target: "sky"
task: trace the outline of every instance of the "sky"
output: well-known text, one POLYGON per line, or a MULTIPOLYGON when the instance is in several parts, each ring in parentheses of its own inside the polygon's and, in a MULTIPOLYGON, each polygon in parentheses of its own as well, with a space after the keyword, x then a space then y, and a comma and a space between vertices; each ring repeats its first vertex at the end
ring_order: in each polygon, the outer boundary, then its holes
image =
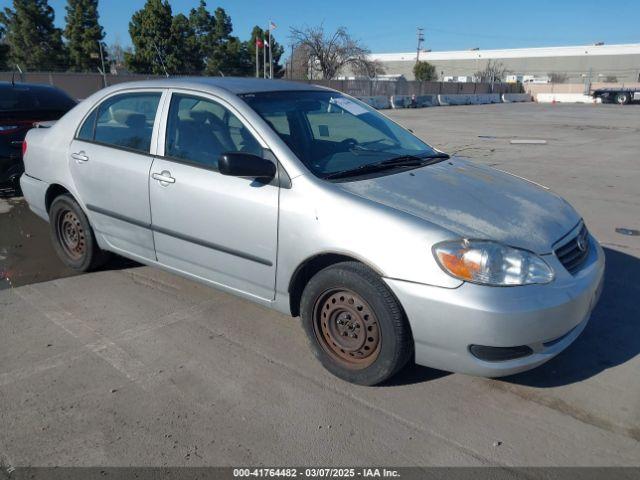
MULTIPOLYGON (((220 1, 209 0, 207 4, 212 12, 219 6, 225 9, 232 19, 236 36, 247 39, 253 26, 259 23, 264 29, 270 18, 277 26, 273 36, 282 44, 289 46, 289 30, 291 26, 313 26, 322 22, 327 30, 345 26, 353 36, 359 39, 374 53, 408 52, 416 49, 416 27, 424 27, 425 47, 435 51, 450 50, 535 47, 591 44, 602 41, 608 44, 623 43, 640 43, 640 26, 637 15, 639 0, 618 0, 614 2, 599 0, 520 0, 479 2, 470 0, 441 1, 435 0, 281 0, 256 1, 240 0, 220 1)), ((101 0, 99 6, 100 20, 107 34, 105 41, 109 44, 118 41, 123 45, 131 45, 127 24, 132 14, 144 5, 144 0, 101 0)), ((198 4, 200 0, 170 0, 174 12, 188 13, 190 9, 198 4)), ((63 27, 66 0, 48 0, 56 13, 56 25, 63 27)), ((0 0, 0 9, 12 5, 12 0, 0 0)))

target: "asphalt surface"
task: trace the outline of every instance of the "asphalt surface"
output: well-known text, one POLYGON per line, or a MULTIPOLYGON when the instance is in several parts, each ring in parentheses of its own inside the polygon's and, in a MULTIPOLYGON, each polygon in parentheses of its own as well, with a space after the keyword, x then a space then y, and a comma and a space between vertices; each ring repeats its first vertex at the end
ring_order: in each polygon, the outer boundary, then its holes
POLYGON ((115 269, 39 283, 32 282, 67 275, 48 248, 46 224, 24 210, 19 199, 0 201, 0 266, 17 265, 22 273, 0 295, 0 464, 7 466, 36 465, 362 465, 501 465, 505 466, 640 465, 640 321, 637 300, 640 296, 640 237, 616 233, 616 228, 640 229, 640 106, 542 105, 528 104, 437 108, 389 112, 390 116, 444 151, 464 155, 546 185, 567 198, 576 207, 607 252, 607 272, 604 293, 587 329, 566 352, 534 371, 495 381, 411 366, 386 385, 372 388, 354 386, 333 378, 313 359, 298 321, 153 268, 119 266, 115 269), (543 139, 546 145, 510 144, 513 139, 543 139))

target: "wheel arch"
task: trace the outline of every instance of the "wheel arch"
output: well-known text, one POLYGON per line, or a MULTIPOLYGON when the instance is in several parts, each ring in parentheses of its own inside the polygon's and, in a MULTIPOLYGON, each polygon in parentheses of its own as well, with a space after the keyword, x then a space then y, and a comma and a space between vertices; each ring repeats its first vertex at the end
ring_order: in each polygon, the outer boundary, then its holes
POLYGON ((334 252, 324 252, 310 257, 301 262, 295 270, 289 282, 288 290, 291 315, 295 317, 300 316, 300 306, 302 293, 306 285, 311 278, 320 271, 332 265, 347 261, 357 262, 366 266, 379 275, 383 276, 381 271, 367 262, 350 254, 334 252))
POLYGON ((61 184, 53 183, 47 189, 45 196, 45 208, 47 213, 49 213, 51 205, 55 199, 59 196, 63 194, 68 194, 74 197, 69 190, 61 184))

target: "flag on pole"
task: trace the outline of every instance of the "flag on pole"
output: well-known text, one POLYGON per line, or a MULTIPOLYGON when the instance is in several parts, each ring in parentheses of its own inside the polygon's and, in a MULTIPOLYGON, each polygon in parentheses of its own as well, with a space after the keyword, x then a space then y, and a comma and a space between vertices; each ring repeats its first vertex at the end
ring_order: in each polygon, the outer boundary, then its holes
POLYGON ((256 47, 259 48, 263 48, 264 44, 264 43, 261 38, 256 38, 256 47))
POLYGON ((274 30, 278 27, 277 26, 274 22, 270 21, 269 28, 269 30, 274 30))

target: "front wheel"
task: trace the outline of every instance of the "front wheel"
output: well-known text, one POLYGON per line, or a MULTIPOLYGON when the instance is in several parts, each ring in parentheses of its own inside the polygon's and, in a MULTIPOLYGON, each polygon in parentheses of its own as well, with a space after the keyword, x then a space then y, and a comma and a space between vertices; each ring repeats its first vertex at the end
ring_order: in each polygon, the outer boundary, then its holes
POLYGON ((349 382, 364 385, 373 385, 383 382, 399 371, 407 362, 411 355, 413 347, 409 325, 398 302, 379 276, 362 264, 355 262, 343 262, 322 270, 311 279, 304 290, 301 301, 301 314, 304 327, 314 353, 326 369, 335 375, 349 382))
POLYGON ((85 214, 75 200, 68 194, 63 194, 54 199, 49 211, 51 234, 54 249, 61 260, 68 266, 76 270, 84 272, 94 270, 103 265, 108 258, 108 254, 99 248, 95 239, 94 233, 85 214))

